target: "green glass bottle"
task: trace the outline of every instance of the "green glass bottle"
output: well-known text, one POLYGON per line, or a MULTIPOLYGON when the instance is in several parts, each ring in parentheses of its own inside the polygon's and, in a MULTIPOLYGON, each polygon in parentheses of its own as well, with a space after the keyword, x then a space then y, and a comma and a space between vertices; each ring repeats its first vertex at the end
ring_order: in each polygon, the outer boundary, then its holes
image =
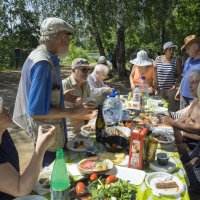
POLYGON ((69 200, 69 190, 70 182, 69 177, 66 166, 63 149, 59 148, 60 149, 57 149, 55 162, 54 164, 52 173, 51 178, 51 200, 69 200))

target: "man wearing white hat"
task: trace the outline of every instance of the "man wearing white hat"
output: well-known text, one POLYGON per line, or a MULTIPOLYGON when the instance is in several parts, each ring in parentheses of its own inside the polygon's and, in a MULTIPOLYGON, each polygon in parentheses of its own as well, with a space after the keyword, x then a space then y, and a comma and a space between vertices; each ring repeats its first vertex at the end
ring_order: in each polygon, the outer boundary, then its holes
MULTIPOLYGON (((60 78, 59 58, 67 55, 70 41, 70 37, 74 32, 74 28, 62 19, 56 18, 47 18, 42 23, 40 29, 40 39, 41 45, 31 53, 26 60, 23 66, 22 72, 17 94, 13 117, 14 122, 22 128, 26 130, 31 137, 36 141, 37 135, 38 125, 43 124, 53 124, 56 128, 56 141, 48 150, 44 157, 43 166, 50 164, 55 158, 55 152, 59 147, 63 148, 66 141, 66 125, 65 118, 76 118, 87 113, 87 118, 88 120, 90 110, 80 107, 72 109, 64 109, 64 98, 61 77, 60 78)), ((74 101, 76 101, 76 96, 67 93, 70 98, 74 101)))

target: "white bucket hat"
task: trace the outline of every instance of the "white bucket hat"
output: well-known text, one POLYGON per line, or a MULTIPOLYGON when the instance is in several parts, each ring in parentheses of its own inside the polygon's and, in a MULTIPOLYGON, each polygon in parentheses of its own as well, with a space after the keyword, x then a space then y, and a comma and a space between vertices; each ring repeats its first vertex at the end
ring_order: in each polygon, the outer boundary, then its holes
POLYGON ((152 59, 148 58, 148 55, 146 51, 142 50, 137 53, 137 58, 133 59, 135 60, 130 60, 130 63, 138 66, 149 66, 153 64, 153 63, 152 59))
POLYGON ((65 21, 61 19, 52 17, 50 18, 48 18, 43 21, 40 28, 40 32, 41 36, 44 36, 49 35, 55 33, 62 32, 60 31, 65 31, 70 34, 73 34, 74 32, 74 28, 69 24, 65 21))

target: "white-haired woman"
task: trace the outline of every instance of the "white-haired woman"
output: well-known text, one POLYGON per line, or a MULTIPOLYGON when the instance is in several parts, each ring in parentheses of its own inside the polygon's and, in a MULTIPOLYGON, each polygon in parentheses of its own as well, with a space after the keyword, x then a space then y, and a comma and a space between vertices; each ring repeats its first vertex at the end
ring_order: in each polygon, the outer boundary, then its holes
POLYGON ((105 98, 108 94, 112 92, 113 88, 109 87, 105 84, 104 85, 104 80, 107 78, 109 71, 108 67, 105 65, 101 64, 97 64, 94 69, 94 70, 88 77, 88 79, 87 79, 90 86, 91 93, 91 97, 95 98, 96 103, 97 105, 101 105, 103 102, 105 98))

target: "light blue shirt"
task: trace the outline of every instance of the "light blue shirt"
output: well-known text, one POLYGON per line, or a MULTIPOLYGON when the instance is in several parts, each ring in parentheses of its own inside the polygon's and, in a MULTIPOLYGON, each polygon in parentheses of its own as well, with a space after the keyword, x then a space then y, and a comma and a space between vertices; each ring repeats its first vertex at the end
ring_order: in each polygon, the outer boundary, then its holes
POLYGON ((181 95, 182 96, 193 99, 194 98, 191 93, 190 91, 189 84, 189 76, 191 72, 195 70, 199 70, 200 72, 200 59, 198 59, 194 60, 194 59, 190 57, 185 61, 183 73, 183 78, 182 80, 180 93, 181 95))

